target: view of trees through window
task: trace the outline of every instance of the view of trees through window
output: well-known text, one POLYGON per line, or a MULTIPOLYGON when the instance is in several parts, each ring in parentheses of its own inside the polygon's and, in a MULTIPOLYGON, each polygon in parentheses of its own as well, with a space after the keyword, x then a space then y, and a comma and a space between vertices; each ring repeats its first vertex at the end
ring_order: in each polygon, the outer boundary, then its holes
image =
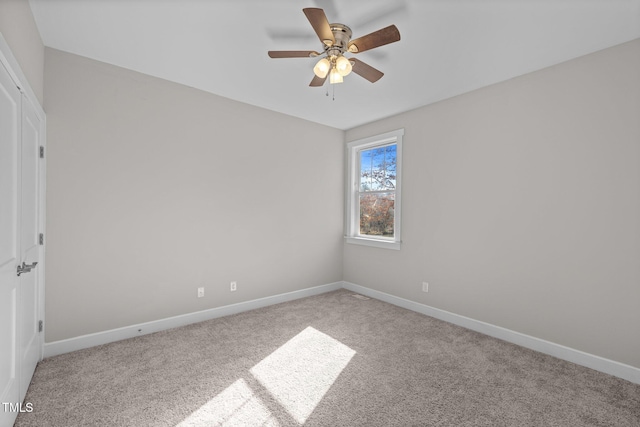
POLYGON ((360 211, 360 235, 367 235, 389 237, 394 237, 394 211, 396 180, 396 144, 387 145, 360 151, 359 155, 360 165, 360 193, 359 197, 360 211))

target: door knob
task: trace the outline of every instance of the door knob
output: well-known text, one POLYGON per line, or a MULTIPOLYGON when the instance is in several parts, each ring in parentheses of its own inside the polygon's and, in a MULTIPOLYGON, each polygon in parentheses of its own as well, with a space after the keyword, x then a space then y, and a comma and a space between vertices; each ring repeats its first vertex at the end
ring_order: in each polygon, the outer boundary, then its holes
POLYGON ((34 262, 30 264, 25 264, 27 263, 23 262, 21 267, 19 264, 17 267, 17 276, 20 276, 21 274, 30 272, 38 263, 39 262, 34 262))

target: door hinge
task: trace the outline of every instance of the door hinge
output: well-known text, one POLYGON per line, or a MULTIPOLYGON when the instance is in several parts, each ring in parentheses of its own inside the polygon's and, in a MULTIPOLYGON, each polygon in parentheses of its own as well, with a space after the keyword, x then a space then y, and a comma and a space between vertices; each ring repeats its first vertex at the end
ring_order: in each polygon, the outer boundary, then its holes
POLYGON ((42 332, 43 330, 43 322, 41 319, 38 324, 38 332, 42 332))
POLYGON ((40 146, 39 150, 39 154, 40 158, 42 158, 43 160, 44 156, 45 150, 44 146, 40 146))
POLYGON ((44 243, 44 237, 43 233, 40 233, 39 236, 39 245, 43 245, 44 243))

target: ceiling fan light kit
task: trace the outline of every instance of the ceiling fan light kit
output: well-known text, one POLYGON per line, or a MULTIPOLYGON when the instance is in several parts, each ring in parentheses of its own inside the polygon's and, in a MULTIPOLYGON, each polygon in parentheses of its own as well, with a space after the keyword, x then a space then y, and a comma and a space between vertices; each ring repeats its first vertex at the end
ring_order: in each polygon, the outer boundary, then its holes
POLYGON ((316 87, 323 86, 328 76, 330 84, 343 83, 343 77, 349 75, 352 71, 373 83, 381 78, 385 74, 365 63, 354 58, 347 58, 343 55, 348 52, 355 54, 401 40, 397 26, 392 25, 351 41, 352 31, 348 26, 339 23, 329 24, 324 11, 319 8, 305 8, 303 11, 323 45, 323 52, 307 51, 269 51, 268 55, 272 58, 322 57, 315 65, 313 69, 315 75, 309 86, 316 87))
POLYGON ((328 58, 324 58, 320 59, 313 69, 316 76, 322 79, 326 78, 327 74, 329 74, 330 82, 331 84, 336 83, 342 83, 342 77, 345 77, 352 72, 352 65, 350 61, 343 56, 337 56, 333 55, 328 58))

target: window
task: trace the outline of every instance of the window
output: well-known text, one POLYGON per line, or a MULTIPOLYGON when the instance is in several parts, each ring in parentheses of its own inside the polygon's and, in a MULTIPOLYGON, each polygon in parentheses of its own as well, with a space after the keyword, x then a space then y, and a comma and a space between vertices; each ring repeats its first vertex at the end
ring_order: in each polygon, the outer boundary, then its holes
POLYGON ((346 242, 351 243, 393 249, 400 249, 401 237, 400 231, 401 209, 400 191, 401 185, 401 163, 403 128, 392 132, 347 143, 348 173, 347 177, 346 226, 346 242))

